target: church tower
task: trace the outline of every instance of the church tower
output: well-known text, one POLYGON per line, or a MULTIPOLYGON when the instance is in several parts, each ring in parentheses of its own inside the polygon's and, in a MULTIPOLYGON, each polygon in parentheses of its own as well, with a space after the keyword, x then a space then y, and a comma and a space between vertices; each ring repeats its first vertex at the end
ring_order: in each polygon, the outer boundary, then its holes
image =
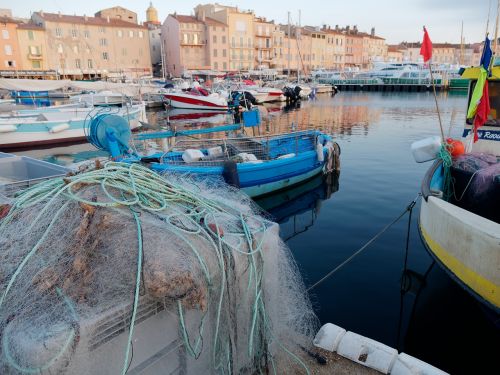
POLYGON ((150 2, 150 6, 147 8, 146 13, 146 18, 148 23, 157 24, 159 23, 158 18, 158 11, 153 7, 152 2, 150 2))

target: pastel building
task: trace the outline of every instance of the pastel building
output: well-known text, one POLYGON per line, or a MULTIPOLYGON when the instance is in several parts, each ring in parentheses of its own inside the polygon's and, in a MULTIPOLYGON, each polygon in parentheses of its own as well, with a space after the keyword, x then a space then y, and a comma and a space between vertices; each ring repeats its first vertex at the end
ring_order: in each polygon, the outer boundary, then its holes
POLYGON ((33 23, 20 23, 17 28, 17 36, 20 53, 20 63, 23 70, 29 70, 41 72, 46 70, 50 70, 51 68, 48 63, 48 49, 46 41, 45 29, 44 28, 33 23))
POLYGON ((254 40, 255 36, 254 25, 254 14, 251 10, 245 11, 240 10, 236 7, 232 7, 215 4, 207 4, 203 5, 198 5, 195 9, 196 16, 201 20, 205 17, 209 17, 226 25, 228 29, 228 38, 229 45, 228 50, 230 62, 229 70, 233 71, 238 70, 249 70, 254 68, 254 40))
POLYGON ((148 32, 148 27, 124 20, 123 18, 133 17, 130 12, 117 11, 115 7, 97 13, 98 17, 77 16, 40 12, 35 12, 32 16, 32 22, 45 30, 45 36, 47 48, 47 67, 57 70, 60 75, 70 78, 105 77, 113 77, 117 78, 128 77, 133 78, 151 74, 151 62, 148 32))
POLYGON ((166 19, 161 28, 161 38, 165 55, 166 70, 168 74, 179 77, 189 70, 200 70, 211 69, 206 51, 207 35, 204 22, 193 16, 171 14, 166 19))
POLYGON ((17 35, 17 27, 20 22, 6 15, 0 17, 0 71, 4 70, 7 71, 13 71, 21 69, 21 53, 18 42, 17 35))

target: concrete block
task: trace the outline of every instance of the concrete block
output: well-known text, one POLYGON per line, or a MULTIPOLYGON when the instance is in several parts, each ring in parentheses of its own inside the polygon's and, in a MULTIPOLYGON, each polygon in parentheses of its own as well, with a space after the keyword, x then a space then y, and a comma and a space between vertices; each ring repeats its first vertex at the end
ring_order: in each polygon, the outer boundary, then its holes
POLYGON ((390 373, 392 375, 447 375, 449 374, 425 362, 404 353, 400 353, 390 373))
POLYGON ((398 357, 398 354, 397 350, 381 343, 352 332, 347 332, 341 340, 337 350, 337 353, 355 362, 379 371, 387 375, 398 357))
POLYGON ((322 326, 316 335, 312 343, 317 347, 333 352, 337 350, 339 344, 342 338, 345 334, 346 330, 338 326, 331 323, 327 323, 322 326))

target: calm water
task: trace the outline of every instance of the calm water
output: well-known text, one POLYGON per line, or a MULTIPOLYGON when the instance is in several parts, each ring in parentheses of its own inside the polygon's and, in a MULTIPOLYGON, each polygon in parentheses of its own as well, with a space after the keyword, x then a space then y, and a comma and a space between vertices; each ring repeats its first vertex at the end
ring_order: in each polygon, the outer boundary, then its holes
MULTIPOLYGON (((259 201, 281 224, 282 235, 293 252, 307 285, 311 285, 353 253, 402 211, 419 191, 421 180, 429 164, 415 164, 408 149, 413 141, 439 133, 433 96, 428 93, 354 93, 344 92, 334 98, 320 97, 315 101, 303 102, 300 109, 284 109, 279 106, 266 107, 262 130, 274 131, 315 126, 333 133, 342 149, 341 161, 342 169, 339 180, 327 184, 321 179, 315 179, 300 187, 259 201)), ((403 219, 360 255, 310 293, 315 309, 322 322, 333 322, 350 330, 370 337, 422 359, 451 373, 475 374, 497 372, 500 349, 500 333, 490 322, 474 299, 453 282, 427 254, 417 232, 418 205, 414 210, 407 264, 405 268, 405 243, 408 216, 403 219)), ((465 112, 465 95, 440 94, 439 101, 445 132, 455 136, 460 134, 465 112)), ((203 126, 227 122, 227 117, 223 113, 200 118, 184 111, 149 113, 151 123, 161 125, 168 121, 179 126, 203 126)), ((29 155, 65 164, 93 157, 95 153, 88 144, 69 147, 23 152, 29 155)))

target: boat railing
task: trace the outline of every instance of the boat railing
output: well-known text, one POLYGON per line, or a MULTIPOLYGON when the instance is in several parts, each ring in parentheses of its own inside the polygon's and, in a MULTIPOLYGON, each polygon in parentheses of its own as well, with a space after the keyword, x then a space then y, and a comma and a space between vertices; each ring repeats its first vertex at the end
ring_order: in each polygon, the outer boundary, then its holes
POLYGON ((207 166, 219 166, 228 161, 234 161, 238 163, 252 163, 256 164, 266 162, 273 160, 289 158, 308 151, 315 151, 318 133, 314 131, 301 131, 279 135, 268 135, 252 137, 242 137, 219 139, 183 139, 179 140, 170 148, 169 152, 162 155, 161 160, 162 162, 174 165, 207 166), (183 160, 182 155, 187 150, 202 150, 205 155, 201 160, 187 163, 183 160), (211 150, 210 154, 206 150, 211 150))

